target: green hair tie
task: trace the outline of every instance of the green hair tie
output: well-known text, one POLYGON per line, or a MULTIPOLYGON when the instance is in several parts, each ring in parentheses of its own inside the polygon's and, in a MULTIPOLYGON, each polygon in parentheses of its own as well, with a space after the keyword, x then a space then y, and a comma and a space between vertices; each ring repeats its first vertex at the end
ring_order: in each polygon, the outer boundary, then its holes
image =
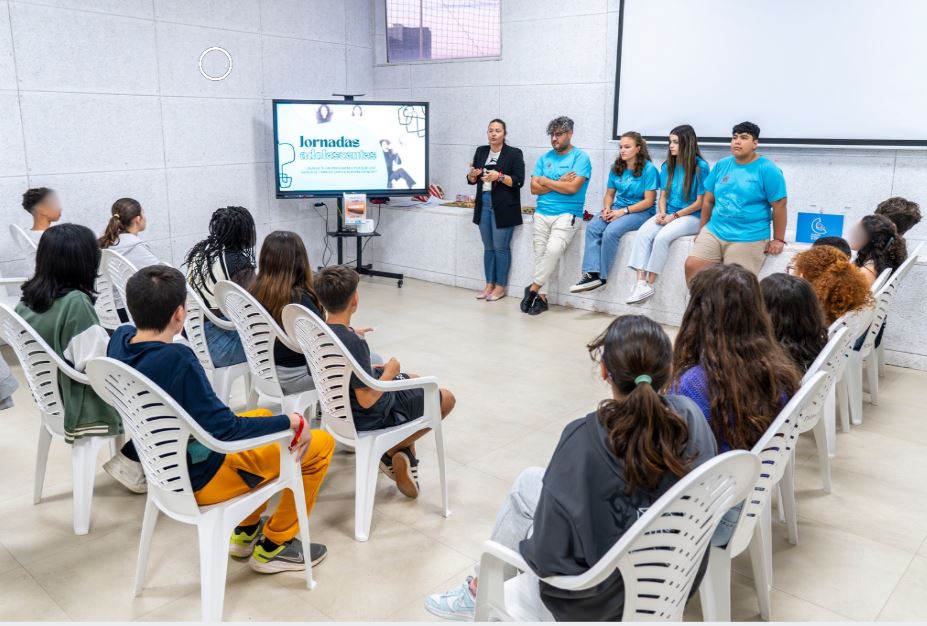
POLYGON ((643 374, 638 376, 634 379, 635 385, 639 385, 642 383, 652 384, 652 379, 649 375, 643 374))

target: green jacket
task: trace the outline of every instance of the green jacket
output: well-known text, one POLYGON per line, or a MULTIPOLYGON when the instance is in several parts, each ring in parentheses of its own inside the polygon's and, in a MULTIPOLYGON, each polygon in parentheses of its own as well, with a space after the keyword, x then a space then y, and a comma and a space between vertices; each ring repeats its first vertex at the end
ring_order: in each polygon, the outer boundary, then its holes
MULTIPOLYGON (((36 313, 22 302, 17 303, 16 311, 49 345, 56 353, 77 370, 83 372, 87 361, 94 357, 105 356, 109 336, 100 324, 89 295, 77 290, 73 290, 54 301, 50 309, 42 313, 36 313)), ((65 440, 70 443, 81 437, 94 436, 117 435, 123 432, 121 420, 117 412, 97 395, 90 386, 74 381, 62 372, 58 372, 59 387, 65 412, 64 419, 65 440)))

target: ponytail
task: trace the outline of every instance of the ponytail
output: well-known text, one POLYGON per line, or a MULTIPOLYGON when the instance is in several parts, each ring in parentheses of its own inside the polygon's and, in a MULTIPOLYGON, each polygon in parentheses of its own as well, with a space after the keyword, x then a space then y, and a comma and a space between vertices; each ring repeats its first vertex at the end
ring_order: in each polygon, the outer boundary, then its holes
POLYGON ((649 384, 644 383, 636 386, 629 394, 620 400, 605 400, 599 406, 597 414, 608 434, 609 444, 613 452, 623 463, 629 494, 641 487, 647 490, 655 489, 667 471, 678 477, 684 476, 689 470, 689 460, 682 453, 688 441, 688 428, 686 422, 669 408, 662 396, 649 384))
POLYGON ((142 208, 139 202, 131 198, 121 198, 112 205, 110 218, 102 236, 98 240, 99 247, 102 249, 108 248, 118 243, 120 235, 128 230, 135 218, 141 215, 142 208))
POLYGON ((669 338, 659 325, 645 316, 630 315, 616 318, 605 332, 589 345, 590 352, 599 356, 608 373, 608 379, 619 393, 619 399, 608 399, 599 404, 597 415, 606 432, 611 450, 622 463, 629 494, 640 488, 651 490, 657 488, 666 471, 680 478, 689 472, 691 459, 684 452, 689 438, 688 426, 684 419, 673 411, 660 393, 670 380, 672 359, 672 348, 669 338))

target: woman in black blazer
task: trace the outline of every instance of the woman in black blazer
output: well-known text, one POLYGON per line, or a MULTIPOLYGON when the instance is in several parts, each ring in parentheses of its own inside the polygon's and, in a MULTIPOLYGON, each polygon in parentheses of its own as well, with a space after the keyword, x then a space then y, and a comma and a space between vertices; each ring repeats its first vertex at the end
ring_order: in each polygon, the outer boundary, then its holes
POLYGON ((511 251, 510 246, 515 227, 522 224, 520 193, 524 180, 525 169, 522 151, 505 143, 506 125, 501 119, 495 119, 490 122, 487 132, 489 144, 476 149, 467 177, 468 183, 477 186, 473 220, 479 227, 484 247, 484 265, 486 285, 476 298, 488 301, 499 300, 505 296, 511 262, 511 251))

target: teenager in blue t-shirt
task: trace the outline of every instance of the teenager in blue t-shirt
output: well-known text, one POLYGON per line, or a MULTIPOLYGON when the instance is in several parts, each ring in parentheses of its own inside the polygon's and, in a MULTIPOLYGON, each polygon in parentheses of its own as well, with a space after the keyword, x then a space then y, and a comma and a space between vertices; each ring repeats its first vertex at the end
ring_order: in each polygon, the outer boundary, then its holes
POLYGON ((704 192, 704 183, 710 172, 709 164, 701 157, 695 130, 688 124, 678 126, 670 132, 667 158, 661 169, 661 190, 657 213, 641 227, 635 240, 628 266, 637 273, 637 283, 625 302, 632 304, 643 302, 655 293, 654 285, 658 276, 663 270, 668 256, 670 244, 678 238, 698 233, 700 226, 700 213, 704 192))
POLYGON ((705 267, 719 263, 737 263, 755 273, 761 270, 766 254, 778 255, 784 250, 787 215, 786 184, 781 170, 770 160, 756 152, 760 131, 758 126, 750 122, 742 122, 733 127, 731 145, 732 156, 719 161, 706 179, 701 221, 701 229, 685 265, 686 281, 690 282, 693 275, 705 267), (773 232, 770 238, 770 224, 773 232))
POLYGON ((535 267, 533 283, 526 287, 521 305, 521 311, 534 316, 548 309, 546 293, 542 291, 555 271, 563 253, 569 245, 582 220, 586 190, 591 173, 591 161, 586 153, 571 144, 574 122, 569 117, 561 116, 548 123, 547 131, 553 148, 538 159, 531 178, 531 193, 537 196, 533 241, 535 256, 535 267))
POLYGON ((569 289, 573 293, 589 291, 605 285, 608 274, 617 254, 620 238, 626 233, 640 228, 655 212, 654 205, 660 182, 659 173, 651 161, 646 142, 638 132, 626 132, 620 138, 619 154, 609 174, 602 211, 587 225, 581 279, 569 289))

